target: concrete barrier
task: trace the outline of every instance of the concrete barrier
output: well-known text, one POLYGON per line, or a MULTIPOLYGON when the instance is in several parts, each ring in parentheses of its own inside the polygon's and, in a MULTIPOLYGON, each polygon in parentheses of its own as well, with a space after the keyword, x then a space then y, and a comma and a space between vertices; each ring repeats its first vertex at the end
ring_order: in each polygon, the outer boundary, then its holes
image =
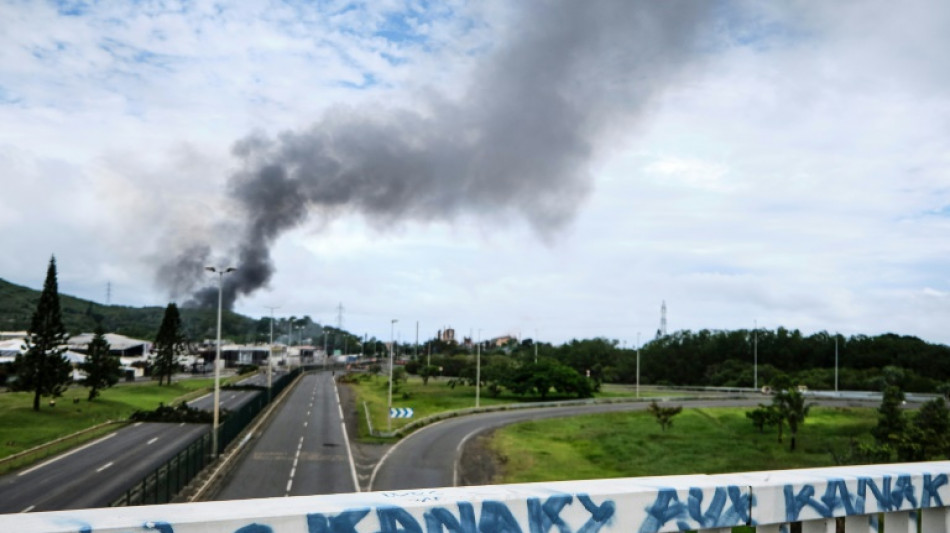
POLYGON ((125 533, 155 531, 162 533, 597 533, 601 532, 654 533, 690 530, 714 530, 747 525, 769 533, 787 532, 789 523, 802 522, 802 533, 835 533, 839 518, 848 533, 877 531, 882 516, 887 533, 921 533, 950 532, 950 516, 944 502, 950 502, 950 462, 930 462, 711 475, 692 475, 400 491, 68 511, 0 516, 0 532, 23 533, 125 533))

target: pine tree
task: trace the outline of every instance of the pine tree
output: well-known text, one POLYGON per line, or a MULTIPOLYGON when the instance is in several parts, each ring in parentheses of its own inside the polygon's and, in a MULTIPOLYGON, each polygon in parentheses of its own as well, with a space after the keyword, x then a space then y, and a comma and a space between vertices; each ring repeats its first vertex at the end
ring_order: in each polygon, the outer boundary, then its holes
POLYGON ((25 352, 17 356, 15 362, 16 379, 13 389, 23 391, 30 391, 34 392, 33 410, 38 412, 41 396, 59 397, 72 381, 72 366, 64 356, 68 335, 62 322, 59 298, 55 257, 51 257, 42 293, 32 318, 24 346, 25 352))
POLYGON ((181 330, 181 321, 176 303, 169 303, 165 311, 164 316, 155 340, 156 359, 155 364, 155 373, 161 386, 163 378, 167 378, 167 383, 171 385, 171 378, 177 366, 177 356, 183 348, 184 340, 181 330))
POLYGON ((87 374, 83 383, 89 390, 88 400, 92 400, 98 396, 100 389, 111 387, 117 383, 121 374, 119 358, 110 354, 110 346, 106 340, 101 326, 97 326, 94 337, 89 343, 85 362, 80 365, 80 369, 87 374))

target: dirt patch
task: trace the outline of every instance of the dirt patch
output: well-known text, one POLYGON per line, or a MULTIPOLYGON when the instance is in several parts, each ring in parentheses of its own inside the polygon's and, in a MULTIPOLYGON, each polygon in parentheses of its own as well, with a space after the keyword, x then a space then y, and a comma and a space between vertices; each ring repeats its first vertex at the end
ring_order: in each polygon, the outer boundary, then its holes
POLYGON ((489 446, 495 430, 489 430, 468 440, 463 448, 459 466, 459 486, 466 486, 485 485, 497 483, 503 472, 503 460, 489 446))

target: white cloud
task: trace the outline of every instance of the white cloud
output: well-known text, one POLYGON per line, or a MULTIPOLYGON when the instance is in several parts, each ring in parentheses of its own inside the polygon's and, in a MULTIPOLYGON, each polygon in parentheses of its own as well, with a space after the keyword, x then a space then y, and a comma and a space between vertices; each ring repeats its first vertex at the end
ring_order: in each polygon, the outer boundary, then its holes
MULTIPOLYGON (((668 300, 671 328, 735 328, 759 325, 872 334, 889 330, 950 343, 947 270, 950 188, 950 101, 945 90, 950 71, 944 59, 950 10, 940 2, 789 4, 774 7, 739 2, 728 4, 733 18, 697 65, 656 101, 644 123, 605 149, 592 167, 595 188, 572 225, 544 244, 520 221, 466 218, 454 224, 410 224, 383 231, 351 216, 311 223, 283 237, 273 252, 278 271, 269 288, 239 303, 240 312, 266 315, 265 305, 281 305, 281 312, 334 322, 338 302, 348 308, 346 326, 386 337, 389 318, 399 317, 403 339, 412 337, 416 318, 427 336, 443 326, 483 330, 485 336, 516 331, 554 340, 600 335, 632 342, 638 331, 648 340, 658 326, 660 301, 668 300)), ((102 301, 106 282, 114 282, 113 302, 161 305, 167 297, 150 286, 154 256, 172 245, 154 221, 175 220, 212 239, 227 231, 209 215, 229 210, 224 186, 236 163, 228 154, 234 141, 257 129, 269 133, 306 128, 334 105, 415 107, 420 93, 462 96, 477 58, 491 50, 511 23, 513 6, 502 2, 440 5, 434 12, 392 18, 409 4, 396 1, 349 8, 344 4, 206 5, 164 10, 145 4, 97 3, 81 16, 60 16, 53 4, 27 3, 0 7, 0 182, 0 234, 4 234, 0 277, 38 287, 49 255, 58 254, 62 290, 102 301)))

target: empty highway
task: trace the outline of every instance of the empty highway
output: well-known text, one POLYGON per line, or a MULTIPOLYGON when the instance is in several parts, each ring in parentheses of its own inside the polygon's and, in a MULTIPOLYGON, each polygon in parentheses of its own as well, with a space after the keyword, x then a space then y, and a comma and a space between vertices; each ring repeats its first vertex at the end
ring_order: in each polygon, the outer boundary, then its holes
POLYGON ((226 478, 214 499, 219 500, 357 492, 357 488, 347 440, 343 428, 343 419, 333 376, 326 371, 304 375, 263 429, 254 439, 226 478))

